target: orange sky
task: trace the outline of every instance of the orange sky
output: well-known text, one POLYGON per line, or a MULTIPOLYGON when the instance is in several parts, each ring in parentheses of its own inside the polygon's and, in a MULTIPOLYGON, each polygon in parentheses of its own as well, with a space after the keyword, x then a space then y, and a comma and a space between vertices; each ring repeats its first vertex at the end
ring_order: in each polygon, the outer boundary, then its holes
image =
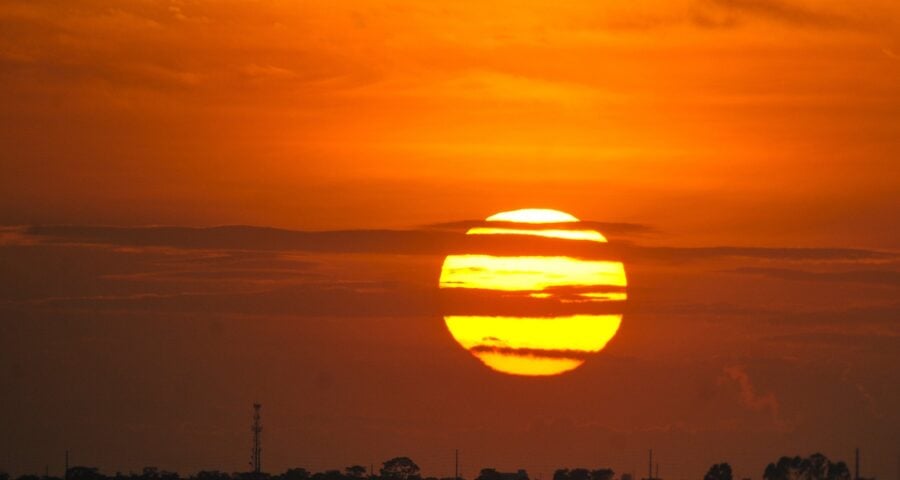
POLYGON ((0 218, 6 223, 46 222, 208 224, 239 223, 304 228, 417 225, 438 219, 475 218, 513 206, 551 206, 592 218, 651 222, 673 233, 711 242, 736 237, 757 243, 788 242, 896 246, 898 169, 900 89, 900 9, 894 1, 820 2, 713 0, 611 4, 592 2, 491 2, 487 4, 400 2, 223 2, 151 1, 7 2, 0 6, 2 81, 0 144, 4 152, 0 218))
POLYGON ((249 405, 263 402, 271 467, 337 468, 409 453, 434 475, 448 475, 450 451, 462 447, 467 478, 482 466, 525 467, 547 479, 555 466, 608 466, 641 474, 646 448, 659 448, 664 479, 696 479, 714 462, 731 461, 740 477, 758 478, 764 464, 783 454, 823 453, 842 460, 859 444, 872 458, 863 475, 895 478, 900 437, 898 357, 900 214, 900 4, 895 0, 687 0, 487 2, 236 0, 4 0, 0 9, 0 387, 17 393, 0 397, 0 470, 39 472, 70 447, 81 461, 112 472, 152 465, 184 471, 243 468, 249 405), (435 304, 441 262, 471 220, 526 206, 567 210, 601 231, 622 256, 628 273, 628 302, 620 330, 603 352, 570 375, 530 384, 490 373, 450 338, 435 304), (217 224, 279 227, 293 232, 252 229, 192 230, 217 224), (184 229, 143 230, 146 225, 173 225, 184 229))

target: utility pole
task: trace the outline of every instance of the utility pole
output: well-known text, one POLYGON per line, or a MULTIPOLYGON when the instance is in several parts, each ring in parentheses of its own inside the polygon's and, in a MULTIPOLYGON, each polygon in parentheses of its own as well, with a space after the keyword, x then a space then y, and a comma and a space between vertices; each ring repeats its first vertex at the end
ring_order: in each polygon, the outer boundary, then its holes
POLYGON ((253 434, 253 438, 250 465, 251 463, 252 472, 258 476, 261 472, 261 434, 262 430, 260 414, 261 404, 257 403, 253 404, 254 410, 253 423, 251 427, 251 431, 253 434))

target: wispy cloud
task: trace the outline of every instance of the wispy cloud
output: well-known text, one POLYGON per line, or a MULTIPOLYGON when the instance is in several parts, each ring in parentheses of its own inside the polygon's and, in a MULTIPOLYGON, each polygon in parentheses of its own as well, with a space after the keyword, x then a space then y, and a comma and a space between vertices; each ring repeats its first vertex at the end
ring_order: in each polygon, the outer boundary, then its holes
MULTIPOLYGON (((573 246, 572 242, 534 237, 508 239, 502 238, 474 238, 463 235, 464 228, 450 231, 432 228, 405 230, 371 230, 301 231, 249 226, 229 226, 202 228, 180 227, 106 227, 84 226, 35 226, 27 229, 26 233, 50 242, 92 243, 129 246, 167 246, 176 248, 274 250, 333 253, 405 254, 440 255, 472 248, 536 254, 552 251, 563 251, 575 255, 615 255, 631 261, 694 261, 715 258, 748 258, 790 260, 867 260, 896 258, 894 253, 874 250, 842 248, 785 248, 736 246, 688 247, 644 246, 624 241, 607 245, 586 243, 573 246)), ((639 227, 628 224, 617 224, 620 232, 646 231, 646 227, 639 227)), ((466 222, 443 224, 443 226, 465 227, 466 222)), ((597 225, 616 225, 597 222, 590 222, 597 225)))
POLYGON ((227 292, 197 292, 160 294, 154 293, 53 298, 29 302, 33 305, 72 311, 168 312, 216 314, 291 315, 299 317, 338 317, 342 318, 379 317, 407 317, 439 314, 436 292, 407 285, 373 282, 350 282, 342 283, 333 281, 326 284, 311 283, 295 286, 281 286, 253 291, 252 285, 246 288, 251 291, 227 292))
MULTIPOLYGON (((648 225, 635 223, 615 222, 581 221, 579 227, 595 229, 605 234, 618 236, 643 235, 647 234, 658 233, 656 229, 648 225)), ((476 226, 483 226, 485 222, 482 220, 463 220, 459 221, 448 222, 425 225, 423 228, 455 231, 463 231, 476 226)))
POLYGON ((859 22, 851 17, 835 13, 819 8, 808 7, 798 2, 782 0, 703 0, 695 4, 694 23, 702 27, 735 27, 748 20, 766 20, 796 27, 817 28, 847 28, 855 26, 859 22))
POLYGON ((882 48, 882 53, 888 57, 895 60, 900 60, 900 54, 896 53, 893 49, 887 48, 882 48))
POLYGON ((876 284, 890 286, 900 286, 900 271, 888 270, 859 270, 832 272, 814 272, 781 268, 743 267, 729 271, 734 273, 752 275, 756 275, 787 280, 817 282, 830 282, 876 284))

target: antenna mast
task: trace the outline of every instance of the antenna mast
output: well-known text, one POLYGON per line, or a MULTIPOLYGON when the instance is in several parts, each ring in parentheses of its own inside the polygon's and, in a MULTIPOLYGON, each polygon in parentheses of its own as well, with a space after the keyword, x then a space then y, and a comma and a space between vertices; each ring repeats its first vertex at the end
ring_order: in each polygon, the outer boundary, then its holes
POLYGON ((261 434, 262 430, 260 414, 261 404, 257 403, 253 405, 254 408, 253 423, 250 431, 253 433, 253 440, 250 465, 253 473, 259 475, 261 472, 261 434))

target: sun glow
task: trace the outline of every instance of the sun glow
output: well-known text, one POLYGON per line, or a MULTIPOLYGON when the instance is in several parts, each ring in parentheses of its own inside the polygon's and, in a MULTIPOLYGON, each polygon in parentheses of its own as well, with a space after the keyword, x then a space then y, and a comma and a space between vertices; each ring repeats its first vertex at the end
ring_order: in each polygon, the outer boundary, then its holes
MULTIPOLYGON (((592 305, 603 304, 614 310, 627 298, 624 289, 627 285, 624 264, 612 259, 584 259, 562 255, 544 256, 504 256, 472 252, 449 255, 445 258, 439 282, 441 289, 460 292, 480 292, 478 307, 491 309, 490 295, 495 295, 498 301, 495 314, 462 315, 449 312, 444 317, 447 328, 458 343, 491 369, 508 374, 535 376, 554 375, 572 370, 583 364, 587 356, 601 351, 615 335, 621 323, 622 315, 617 312, 606 314, 590 313, 592 305), (567 304, 570 311, 567 315, 535 316, 513 316, 503 313, 500 301, 546 302, 552 312, 567 304), (586 311, 572 314, 571 309, 586 311)), ((606 243, 606 238, 599 232, 581 227, 577 218, 566 213, 547 209, 526 209, 499 213, 488 218, 486 222, 501 222, 529 224, 520 228, 510 227, 476 226, 467 231, 469 235, 508 235, 511 243, 517 237, 534 236, 558 239, 565 241, 606 243), (561 227, 560 223, 572 223, 572 228, 561 227), (553 224, 543 228, 539 224, 553 224)))
POLYGON ((521 209, 517 210, 498 213, 487 218, 486 221, 491 222, 496 221, 537 224, 546 223, 559 223, 578 222, 579 219, 567 213, 556 210, 548 209, 521 209))
POLYGON ((490 368, 497 371, 509 374, 527 376, 543 376, 558 375, 575 369, 585 363, 582 359, 547 357, 540 357, 529 355, 513 355, 491 352, 475 353, 477 358, 490 368))
POLYGON ((445 320, 458 342, 466 349, 489 347, 509 349, 518 349, 566 351, 589 353, 599 352, 617 331, 621 322, 621 315, 576 315, 564 317, 504 317, 482 316, 446 316, 445 320))
POLYGON ((575 315, 577 316, 547 318, 471 316, 449 316, 444 319, 455 339, 484 363, 495 370, 520 375, 553 375, 574 369, 583 364, 586 354, 599 352, 616 333, 621 322, 621 315, 575 315), (558 352, 558 356, 548 356, 545 352, 558 352))
POLYGON ((619 262, 582 260, 568 257, 552 257, 534 256, 504 257, 488 255, 450 255, 445 260, 439 285, 444 288, 474 288, 507 291, 540 291, 552 287, 603 285, 623 287, 627 284, 623 264, 619 262))
POLYGON ((475 235, 528 235, 573 240, 582 240, 593 241, 603 243, 607 241, 603 235, 594 230, 569 230, 555 229, 535 230, 485 227, 473 227, 466 234, 475 235))

